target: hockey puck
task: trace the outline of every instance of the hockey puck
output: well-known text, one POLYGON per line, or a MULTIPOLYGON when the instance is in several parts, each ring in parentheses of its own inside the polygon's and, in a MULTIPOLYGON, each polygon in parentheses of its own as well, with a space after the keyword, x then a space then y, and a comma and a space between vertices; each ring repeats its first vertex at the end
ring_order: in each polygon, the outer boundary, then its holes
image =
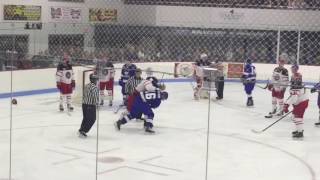
POLYGON ((14 97, 11 102, 13 105, 17 105, 17 101, 14 97))

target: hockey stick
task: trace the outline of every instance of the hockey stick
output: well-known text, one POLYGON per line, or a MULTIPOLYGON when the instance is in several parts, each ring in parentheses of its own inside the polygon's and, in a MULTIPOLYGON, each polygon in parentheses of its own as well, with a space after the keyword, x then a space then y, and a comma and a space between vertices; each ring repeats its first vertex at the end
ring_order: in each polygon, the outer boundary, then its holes
POLYGON ((268 129, 278 122, 285 118, 287 116, 293 112, 291 111, 281 117, 277 120, 265 128, 261 130, 257 130, 251 129, 252 132, 258 134, 260 134, 268 129))
POLYGON ((258 84, 256 84, 256 86, 262 89, 267 89, 269 85, 269 80, 268 78, 266 85, 265 86, 261 86, 258 84))
MULTIPOLYGON (((293 87, 293 85, 287 84, 289 85, 278 83, 272 83, 272 85, 275 85, 279 87, 293 87)), ((313 87, 314 86, 310 86, 302 84, 301 88, 308 89, 312 89, 313 87)))
POLYGON ((267 89, 269 84, 268 83, 264 86, 260 86, 259 84, 256 84, 256 86, 262 89, 267 89))

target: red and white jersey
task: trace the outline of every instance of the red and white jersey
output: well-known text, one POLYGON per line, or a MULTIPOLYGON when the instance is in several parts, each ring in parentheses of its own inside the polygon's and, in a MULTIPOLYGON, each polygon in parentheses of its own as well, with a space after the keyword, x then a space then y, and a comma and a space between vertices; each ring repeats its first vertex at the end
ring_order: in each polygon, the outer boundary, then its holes
POLYGON ((102 82, 106 82, 113 78, 114 78, 115 72, 114 68, 110 68, 108 67, 103 69, 99 72, 101 73, 98 73, 99 81, 102 82))
POLYGON ((115 72, 114 67, 112 63, 105 60, 98 60, 96 68, 96 73, 97 71, 98 77, 100 82, 106 82, 110 81, 110 79, 114 78, 115 74, 115 72))
POLYGON ((152 82, 149 80, 142 80, 142 82, 138 84, 136 88, 135 87, 136 91, 140 92, 147 91, 154 91, 158 88, 154 86, 153 86, 152 82))
POLYGON ((62 83, 67 84, 71 84, 74 79, 74 73, 72 67, 72 65, 63 63, 60 63, 57 68, 56 77, 56 81, 62 83))
POLYGON ((203 70, 204 66, 199 66, 195 65, 194 68, 194 76, 197 78, 203 78, 204 75, 203 70))
POLYGON ((306 94, 304 89, 291 89, 290 91, 290 95, 286 102, 286 104, 293 105, 297 105, 305 101, 306 101, 310 100, 308 99, 308 95, 306 94))
POLYGON ((280 67, 275 68, 273 72, 272 77, 271 83, 272 83, 275 90, 278 91, 282 90, 286 88, 288 86, 289 82, 288 70, 286 68, 282 67, 278 66, 280 67))

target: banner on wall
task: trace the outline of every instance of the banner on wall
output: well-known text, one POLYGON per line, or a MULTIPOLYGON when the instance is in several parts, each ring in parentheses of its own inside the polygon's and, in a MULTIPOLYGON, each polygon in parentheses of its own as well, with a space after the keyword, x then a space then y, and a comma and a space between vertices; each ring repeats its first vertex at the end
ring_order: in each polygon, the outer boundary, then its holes
POLYGON ((117 21, 117 10, 115 9, 96 8, 90 8, 89 11, 89 21, 92 22, 100 22, 113 21, 117 21))
POLYGON ((27 21, 40 21, 41 19, 41 6, 23 5, 4 5, 4 20, 8 20, 27 21))
POLYGON ((51 21, 58 22, 77 22, 77 23, 81 22, 82 18, 81 8, 71 7, 51 7, 50 9, 50 13, 51 21))

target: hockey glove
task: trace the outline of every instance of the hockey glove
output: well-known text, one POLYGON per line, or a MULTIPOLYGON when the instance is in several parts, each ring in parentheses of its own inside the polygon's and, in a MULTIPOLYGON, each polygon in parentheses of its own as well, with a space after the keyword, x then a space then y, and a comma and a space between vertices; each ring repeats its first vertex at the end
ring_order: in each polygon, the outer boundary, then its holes
POLYGON ((161 100, 167 100, 168 98, 168 93, 166 91, 162 91, 164 92, 161 92, 161 100))
POLYGON ((59 89, 60 91, 61 87, 61 83, 60 82, 56 82, 57 89, 59 89))
POLYGON ((160 90, 165 90, 166 88, 165 84, 160 84, 159 87, 160 90))
POLYGON ((71 84, 73 89, 74 87, 75 89, 75 80, 72 80, 71 84))
POLYGON ((271 84, 268 85, 268 90, 271 91, 273 90, 273 85, 271 84))
POLYGON ((283 111, 286 113, 290 112, 289 111, 289 104, 284 104, 283 111))
POLYGON ((312 88, 310 91, 312 92, 310 93, 315 93, 316 92, 316 88, 312 88))
POLYGON ((245 85, 246 83, 246 76, 244 75, 242 75, 240 79, 243 84, 245 85))

